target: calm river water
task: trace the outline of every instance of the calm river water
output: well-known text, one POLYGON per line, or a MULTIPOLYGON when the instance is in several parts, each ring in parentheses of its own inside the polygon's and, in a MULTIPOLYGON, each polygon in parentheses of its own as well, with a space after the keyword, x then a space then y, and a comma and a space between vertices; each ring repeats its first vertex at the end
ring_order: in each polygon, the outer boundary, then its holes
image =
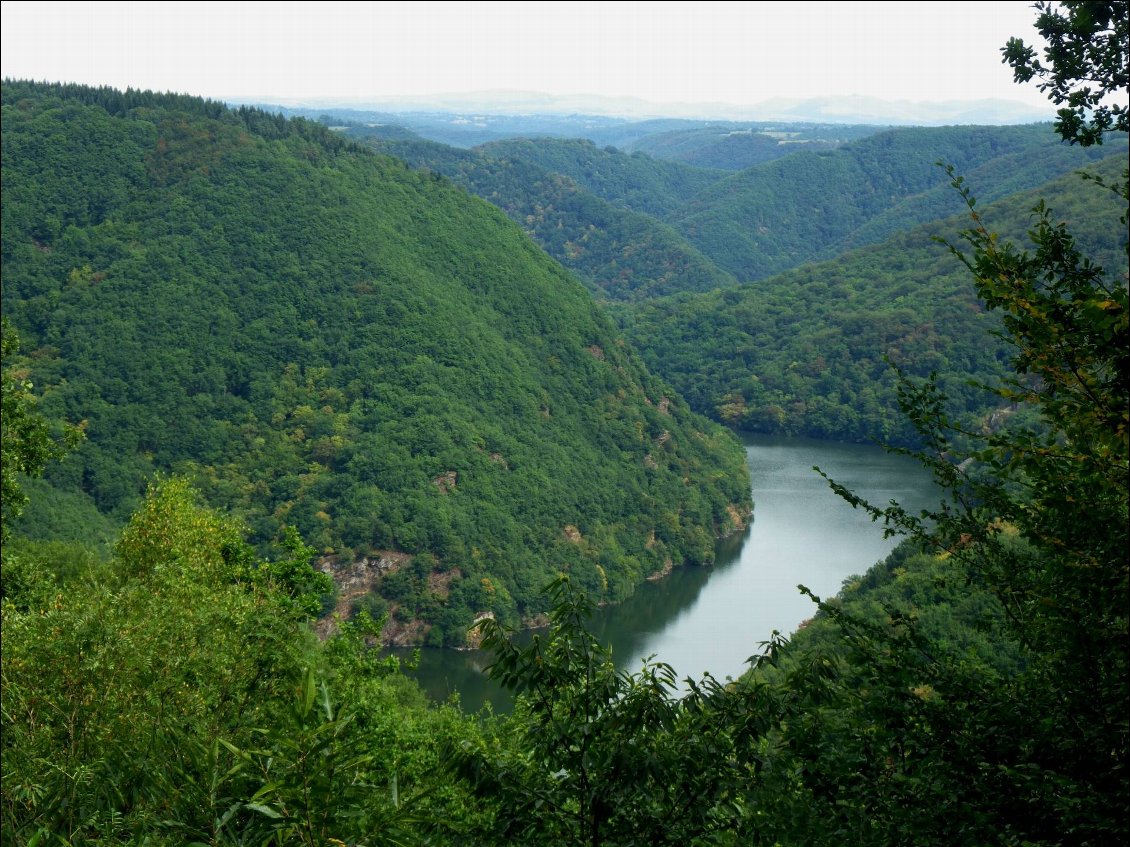
MULTIPOLYGON (((796 586, 803 583, 820 597, 835 595, 846 577, 862 573, 891 550, 898 540, 882 538, 882 527, 835 495, 812 467, 818 466, 833 479, 876 503, 884 504, 893 499, 914 510, 935 505, 935 490, 929 476, 916 461, 874 447, 753 435, 744 437, 755 505, 753 525, 743 534, 720 542, 713 568, 678 568, 664 580, 645 584, 624 604, 600 610, 592 624, 595 632, 612 648, 617 667, 636 671, 644 657, 652 656, 673 666, 679 678, 710 672, 720 680, 743 673, 746 661, 775 630, 788 634, 816 611, 812 602, 800 594, 796 586)), ((430 695, 441 700, 458 691, 464 709, 475 710, 488 700, 498 709, 509 709, 509 697, 482 673, 490 657, 481 653, 424 649, 416 676, 430 695)))

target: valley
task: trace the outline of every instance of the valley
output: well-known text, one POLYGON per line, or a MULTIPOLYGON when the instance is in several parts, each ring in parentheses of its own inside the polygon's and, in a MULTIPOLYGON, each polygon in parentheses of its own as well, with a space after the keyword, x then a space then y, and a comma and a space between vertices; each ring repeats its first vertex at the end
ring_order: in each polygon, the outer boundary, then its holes
MULTIPOLYGON (((591 622, 594 634, 609 647, 618 670, 631 673, 652 655, 674 667, 678 680, 710 673, 720 680, 738 677, 749 668, 745 661, 776 631, 790 634, 815 613, 814 605, 796 589, 802 583, 824 598, 834 595, 844 582, 886 556, 898 540, 884 539, 868 516, 839 499, 811 469, 817 465, 833 478, 879 504, 895 499, 914 510, 934 507, 937 492, 919 464, 906 457, 884 453, 879 447, 807 439, 745 434, 743 438, 757 512, 749 528, 719 542, 711 568, 677 568, 664 578, 643 584, 624 602, 598 609, 591 622)), ((441 702, 456 694, 463 709, 476 712, 488 700, 496 712, 508 710, 512 696, 485 674, 491 656, 480 651, 425 650, 413 675, 433 698, 441 702)), ((393 652, 405 662, 413 661, 413 650, 401 648, 393 652)))
POLYGON ((1045 178, 1038 192, 1093 234, 1097 257, 1118 266, 1117 236, 1098 225, 1115 202, 1079 204, 1079 180, 1058 175, 1087 162, 1111 179, 1126 151, 1054 145, 1045 127, 887 129, 818 153, 805 149, 733 174, 561 138, 499 140, 467 152, 430 141, 374 139, 360 123, 341 130, 197 100, 7 83, 4 315, 22 335, 29 375, 47 387, 43 409, 58 420, 85 421, 86 442, 41 482, 23 522, 29 537, 66 541, 128 517, 154 473, 188 474, 207 501, 241 516, 256 543, 271 549, 288 523, 316 550, 331 575, 368 555, 406 554, 353 608, 390 616, 386 638, 459 647, 475 617, 488 613, 512 625, 539 616, 538 591, 553 572, 565 570, 604 602, 621 602, 648 576, 677 564, 711 564, 715 540, 741 528, 751 503, 739 446, 721 427, 849 441, 914 444, 915 434, 898 415, 894 364, 913 377, 936 371, 958 412, 973 420, 993 412, 965 382, 1003 376, 1004 351, 982 343, 994 324, 967 292, 960 264, 931 235, 956 236, 958 221, 913 226, 954 206, 934 157, 968 167, 990 198, 1011 191, 986 212, 1008 235, 1019 235, 1036 195, 1019 189, 1045 178), (756 234, 774 253, 726 253, 699 237, 731 226, 756 234), (520 233, 519 226, 587 283, 588 292, 520 233), (806 219, 824 229, 805 234, 796 215, 814 197, 823 205, 806 219), (811 260, 868 239, 879 241, 820 264, 811 260), (517 227, 465 190, 496 203, 517 227))
MULTIPOLYGON (((408 90, 388 100, 239 101, 128 87, 7 78, 0 84, 3 392, 0 836, 20 847, 110 847, 110 845, 1097 846, 1128 836, 1128 203, 1127 2, 1037 4, 1036 28, 1049 46, 1037 52, 1012 38, 999 52, 1019 83, 1034 79, 1059 111, 1054 123, 882 125, 882 119, 836 124, 824 115, 907 114, 927 105, 905 102, 886 112, 867 96, 766 101, 757 119, 670 103, 544 95, 545 111, 422 108, 408 90)), ((326 42, 352 43, 330 65, 383 51, 370 16, 362 48, 351 34, 312 22, 279 52, 314 55, 326 42)), ((980 113, 977 103, 938 103, 926 124, 980 113)))

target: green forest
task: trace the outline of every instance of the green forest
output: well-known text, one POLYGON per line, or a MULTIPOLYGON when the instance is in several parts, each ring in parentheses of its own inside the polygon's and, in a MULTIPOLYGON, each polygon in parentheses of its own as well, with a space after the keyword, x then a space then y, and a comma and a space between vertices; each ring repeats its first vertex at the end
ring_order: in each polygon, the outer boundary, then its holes
POLYGON ((4 315, 22 339, 18 368, 44 389, 41 408, 51 420, 82 423, 86 438, 64 461, 49 468, 21 527, 31 537, 80 541, 87 520, 124 524, 157 474, 187 475, 209 503, 244 520, 254 543, 271 547, 291 525, 333 566, 390 553, 413 557, 411 567, 376 574, 399 641, 461 645, 475 616, 490 613, 513 624, 540 613, 538 589, 562 567, 590 590, 615 601, 669 562, 710 562, 715 539, 742 525, 751 505, 742 450, 728 432, 693 414, 666 385, 649 375, 587 293, 499 212, 447 183, 360 148, 314 124, 200 101, 9 83, 4 85, 4 315))
POLYGON ((960 262, 931 237, 954 237, 967 220, 939 162, 953 164, 977 190, 980 203, 993 202, 991 216, 1001 233, 1024 241, 1032 206, 1043 197, 1063 220, 1072 220, 1094 259, 1117 272, 1127 269, 1120 234, 1107 223, 1118 207, 1116 198, 1091 191, 1072 172, 1083 167, 1108 180, 1116 176, 1127 156, 1126 138, 1111 138, 1101 147, 1067 146, 1046 126, 907 129, 873 132, 818 155, 808 145, 768 166, 749 167, 737 177, 596 146, 589 141, 546 138, 492 142, 467 151, 420 139, 389 139, 387 126, 348 125, 346 133, 425 172, 442 174, 503 210, 550 254, 587 284, 652 371, 671 384, 695 411, 738 430, 901 445, 918 444, 918 434, 898 409, 896 366, 919 378, 936 371, 949 397, 974 421, 991 417, 997 406, 969 383, 1007 372, 1006 351, 991 338, 997 319, 981 307, 960 262), (679 228, 709 208, 726 226, 752 233, 738 203, 757 209, 759 241, 776 259, 741 257, 727 273, 727 257, 697 249, 679 228), (814 215, 802 205, 813 197, 836 213, 814 215), (821 224, 821 232, 805 231, 798 218, 821 224), (763 266, 789 268, 764 279, 763 266))
POLYGON ((1082 165, 1104 152, 1064 146, 1045 125, 1014 127, 958 127, 893 129, 828 151, 803 151, 729 176, 692 199, 668 219, 671 224, 717 264, 743 281, 755 281, 806 262, 836 256, 851 247, 862 246, 891 232, 891 220, 899 229, 961 212, 951 192, 943 190, 946 182, 935 163, 942 160, 981 186, 981 199, 995 199, 1004 193, 1034 187, 1082 165))
POLYGON ((761 123, 749 125, 723 123, 687 129, 676 129, 647 136, 632 145, 632 152, 641 152, 656 158, 677 160, 700 167, 739 171, 788 155, 802 149, 811 151, 832 149, 848 141, 871 134, 881 128, 861 125, 811 125, 790 123, 787 127, 761 123))
POLYGON ((1101 847, 1130 839, 1130 383, 1130 170, 1126 162, 1130 3, 1068 1, 1034 7, 1040 52, 1017 36, 1000 51, 1018 83, 1038 85, 1060 112, 1053 126, 880 131, 726 172, 570 140, 496 141, 472 151, 179 95, 4 79, 2 89, 2 486, 0 490, 0 839, 28 847, 95 845, 565 845, 1101 847), (902 542, 887 559, 848 579, 835 597, 814 596, 814 618, 751 649, 750 670, 738 680, 678 679, 661 655, 625 672, 587 627, 591 615, 672 566, 709 566, 717 540, 745 525, 755 507, 740 441, 725 426, 842 440, 884 439, 928 468, 945 500, 929 513, 866 500, 830 478, 831 489, 902 542), (516 695, 509 714, 429 701, 382 644, 483 648, 491 676, 516 695), (603 254, 589 265, 558 260, 586 227, 603 254), (648 245, 620 286, 607 284, 613 255, 648 245), (815 215, 812 203, 855 198, 815 215), (552 228, 571 234, 551 250, 552 228))
MULTIPOLYGON (((586 187, 564 171, 550 169, 536 161, 540 157, 505 155, 509 147, 488 146, 466 151, 427 141, 384 140, 374 137, 368 128, 350 128, 350 132, 378 150, 401 159, 415 168, 439 173, 501 209, 531 236, 550 255, 580 278, 599 299, 634 300, 691 290, 704 291, 736 283, 733 276, 721 270, 676 231, 652 215, 627 208, 586 187)), ((625 174, 610 167, 612 183, 634 186, 630 192, 658 202, 672 193, 642 167, 625 174)), ((573 146, 583 153, 596 152, 590 143, 576 141, 573 146)), ((635 160, 617 153, 613 163, 635 160)), ((548 141, 517 150, 541 149, 548 141)))
MULTIPOLYGON (((1002 378, 1008 370, 1007 347, 992 336, 999 328, 998 319, 969 287, 967 269, 935 236, 954 241, 969 217, 957 216, 895 234, 881 243, 846 253, 833 260, 809 264, 749 285, 610 306, 626 335, 653 371, 662 375, 698 410, 737 429, 889 444, 917 444, 917 432, 898 408, 898 373, 923 378, 934 372, 954 406, 979 426, 999 408, 999 401, 978 390, 975 382, 1002 378)), ((1025 244, 1032 208, 1042 197, 1061 220, 1070 220, 1085 239, 1089 256, 1117 275, 1127 272, 1123 233, 1108 224, 1118 216, 1118 197, 1095 191, 1074 174, 986 205, 984 215, 1002 235, 1025 244)), ((1126 164, 1126 153, 1117 153, 1086 169, 1097 177, 1115 181, 1126 164)))

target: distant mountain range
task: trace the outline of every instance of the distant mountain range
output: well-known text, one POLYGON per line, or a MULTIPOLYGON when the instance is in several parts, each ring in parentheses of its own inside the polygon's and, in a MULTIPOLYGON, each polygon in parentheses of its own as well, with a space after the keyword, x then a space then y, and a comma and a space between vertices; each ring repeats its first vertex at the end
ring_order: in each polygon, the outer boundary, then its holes
POLYGON ((1049 107, 1034 107, 1018 101, 994 99, 936 102, 899 100, 892 101, 862 96, 791 99, 779 98, 746 105, 727 103, 654 103, 636 98, 620 98, 595 95, 557 95, 535 92, 500 90, 429 95, 362 98, 328 98, 299 101, 271 101, 282 106, 333 109, 343 108, 392 112, 440 112, 489 115, 591 115, 635 120, 660 117, 702 119, 808 121, 854 124, 914 125, 933 126, 953 124, 1016 124, 1050 120, 1054 115, 1049 107))

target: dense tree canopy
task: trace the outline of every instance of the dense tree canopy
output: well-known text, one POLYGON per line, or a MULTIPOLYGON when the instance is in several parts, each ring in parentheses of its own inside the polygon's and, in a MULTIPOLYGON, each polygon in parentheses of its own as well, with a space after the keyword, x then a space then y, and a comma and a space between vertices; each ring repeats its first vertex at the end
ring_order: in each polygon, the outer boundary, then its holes
POLYGON ((983 184, 982 199, 998 199, 1021 190, 1033 188, 1100 157, 1103 153, 1069 148, 1040 125, 994 127, 911 127, 888 130, 826 151, 802 151, 732 175, 715 183, 669 214, 666 219, 700 251, 743 282, 760 280, 810 261, 833 258, 848 249, 880 241, 892 233, 959 213, 960 208, 935 163, 943 160, 983 184))
POLYGON ((76 509, 125 522, 155 471, 190 473, 210 503, 229 509, 248 523, 255 543, 277 546, 287 524, 343 569, 359 559, 412 566, 373 565, 367 575, 393 610, 389 639, 461 643, 475 614, 491 613, 514 622, 538 612, 538 587, 561 568, 615 600, 668 562, 709 562, 715 535, 729 531, 749 504, 741 447, 722 429, 699 417, 645 369, 582 287, 495 209, 438 178, 361 148, 316 124, 160 96, 8 82, 3 88, 3 306, 25 341, 21 366, 47 389, 41 405, 46 416, 89 422, 87 443, 46 475, 58 496, 41 497, 26 516, 31 526, 57 539, 78 528, 76 509))
MULTIPOLYGON (((0 419, 2 430, 2 487, 0 491, 0 543, 7 542, 11 532, 11 522, 21 514, 27 501, 21 483, 23 478, 41 475, 50 460, 60 458, 64 454, 66 445, 54 439, 45 420, 37 413, 31 384, 26 378, 26 372, 18 373, 9 368, 10 358, 18 352, 19 341, 16 333, 4 318, 0 326, 3 364, 0 374, 2 382, 2 415, 0 419)), ((73 446, 81 432, 77 430, 72 430, 68 439, 73 446)))
MULTIPOLYGON (((561 172, 542 166, 540 156, 528 155, 545 143, 498 147, 491 145, 465 151, 426 141, 388 141, 373 137, 368 127, 353 130, 380 151, 401 158, 412 166, 442 174, 503 210, 549 254, 583 280, 598 298, 616 300, 638 300, 680 291, 711 289, 733 284, 735 279, 718 268, 669 226, 648 214, 621 207, 578 184, 565 168, 561 172)), ((640 164, 629 174, 614 173, 616 185, 631 184, 635 193, 646 195, 657 179, 640 179, 649 172, 640 164)), ((551 156, 549 166, 561 164, 551 156)))
MULTIPOLYGON (((614 306, 613 313, 651 368, 665 377, 698 410, 739 429, 839 439, 908 444, 918 437, 897 406, 897 379, 886 360, 919 377, 935 372, 957 410, 986 420, 996 412, 999 402, 969 383, 1003 377, 1008 368, 1006 348, 990 335, 1000 320, 968 285, 968 270, 930 235, 955 238, 967 219, 963 216, 894 235, 880 244, 855 250, 830 261, 810 264, 749 286, 614 306)), ((1095 259, 1116 271, 1126 267, 1119 231, 1108 224, 1119 213, 1116 195, 1097 192, 1073 175, 1059 178, 1037 190, 1015 194, 986 207, 1004 235, 1024 239, 1032 207, 1042 195, 1061 218, 1071 220, 1095 259)), ((1113 155, 1088 171, 1110 181, 1124 168, 1124 155, 1113 155)))

